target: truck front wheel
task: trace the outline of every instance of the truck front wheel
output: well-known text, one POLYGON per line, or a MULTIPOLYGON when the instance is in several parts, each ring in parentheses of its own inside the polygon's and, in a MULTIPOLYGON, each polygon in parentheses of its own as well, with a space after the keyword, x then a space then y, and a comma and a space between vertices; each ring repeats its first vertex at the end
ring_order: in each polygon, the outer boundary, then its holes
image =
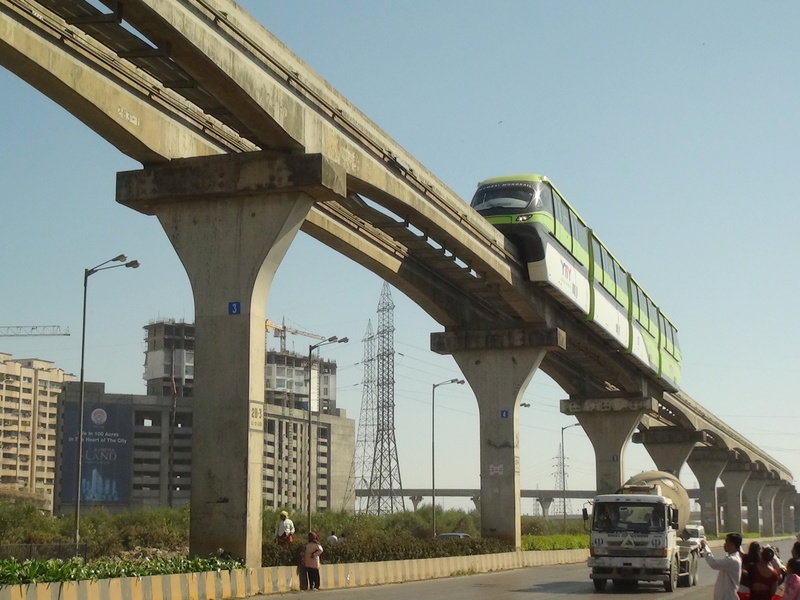
POLYGON ((606 584, 607 580, 605 579, 593 579, 593 582, 595 590, 599 592, 604 591, 606 584))
POLYGON ((670 564, 669 578, 664 581, 664 587, 666 592, 672 592, 676 589, 678 582, 679 572, 679 568, 677 556, 674 556, 670 564))

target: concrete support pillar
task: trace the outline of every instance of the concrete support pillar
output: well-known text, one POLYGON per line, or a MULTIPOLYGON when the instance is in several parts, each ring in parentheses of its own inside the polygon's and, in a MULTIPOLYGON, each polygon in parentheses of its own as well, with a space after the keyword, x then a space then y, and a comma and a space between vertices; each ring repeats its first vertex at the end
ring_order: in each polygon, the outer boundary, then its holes
POLYGON ((743 492, 747 511, 747 519, 748 523, 747 530, 750 533, 761 533, 760 516, 760 496, 767 481, 761 474, 752 474, 745 484, 743 492))
POLYGON ((724 449, 707 447, 694 448, 688 459, 688 464, 698 480, 699 488, 699 498, 701 509, 701 521, 707 534, 716 536, 720 534, 719 519, 719 509, 717 495, 716 483, 729 460, 729 451, 724 449))
POLYGON ((642 443, 655 463, 658 470, 665 471, 679 477, 681 469, 697 443, 704 442, 706 438, 705 432, 682 429, 675 427, 655 427, 635 433, 632 439, 633 443, 642 443))
POLYGON ((640 423, 646 414, 657 412, 658 404, 655 398, 572 398, 560 401, 560 409, 562 413, 574 415, 582 426, 594 448, 596 464, 596 488, 598 494, 615 493, 624 482, 624 450, 634 430, 640 423))
POLYGON ((471 499, 475 507, 476 512, 480 515, 481 506, 481 502, 480 495, 479 493, 472 495, 471 499))
POLYGON ((792 530, 787 526, 791 523, 786 517, 787 508, 790 496, 790 492, 789 487, 785 486, 780 489, 773 502, 774 508, 776 534, 781 534, 790 532, 792 530))
POLYGON ((420 495, 414 495, 410 496, 410 498, 411 503, 412 501, 413 509, 415 512, 418 510, 419 506, 422 501, 423 497, 420 495))
POLYGON ((481 536, 504 539, 519 548, 521 544, 518 417, 521 396, 548 350, 565 347, 564 333, 554 329, 536 330, 518 329, 513 330, 484 330, 452 331, 431 334, 431 348, 441 354, 452 354, 476 396, 479 408, 481 498, 492 510, 481 513, 481 536))
POLYGON ((538 497, 538 501, 542 509, 543 518, 548 519, 549 517, 549 511, 555 499, 551 497, 543 497, 538 497))
POLYGON ((762 514, 762 528, 761 533, 766 536, 772 536, 776 534, 774 503, 775 498, 781 488, 780 483, 773 481, 768 481, 761 492, 760 499, 762 514))
POLYGON ((117 200, 142 212, 156 215, 184 265, 194 294, 196 343, 193 409, 190 551, 194 556, 207 556, 221 549, 252 568, 261 566, 262 461, 264 438, 264 377, 265 351, 264 328, 268 292, 275 273, 290 244, 316 199, 346 194, 343 174, 320 156, 310 155, 279 157, 256 153, 176 160, 139 171, 117 174, 117 200))
POLYGON ((722 473, 720 477, 725 487, 726 494, 725 527, 728 532, 743 532, 742 513, 742 496, 744 487, 752 472, 750 463, 729 463, 722 473))

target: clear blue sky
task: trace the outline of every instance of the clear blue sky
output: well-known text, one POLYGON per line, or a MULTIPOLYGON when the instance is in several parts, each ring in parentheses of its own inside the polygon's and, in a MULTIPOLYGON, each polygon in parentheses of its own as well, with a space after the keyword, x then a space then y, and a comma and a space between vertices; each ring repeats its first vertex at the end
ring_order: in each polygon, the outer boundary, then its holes
MULTIPOLYGON (((798 365, 796 237, 799 140, 798 4, 786 1, 560 2, 451 0, 391 2, 361 0, 270 2, 250 0, 240 3, 283 42, 467 202, 479 179, 518 172, 546 173, 679 328, 684 360, 684 388, 692 397, 797 473, 800 469, 793 377, 798 365)), ((0 325, 55 324, 72 329, 71 338, 0 338, 0 351, 50 360, 75 375, 79 372, 82 271, 123 252, 143 263, 137 271, 117 269, 90 279, 86 377, 120 393, 143 393, 143 325, 158 318, 194 319, 188 278, 156 220, 114 204, 114 173, 139 167, 53 103, 9 73, 0 70, 0 198, 4 259, 0 263, 0 325)), ((296 328, 354 340, 325 353, 339 363, 339 404, 358 419, 363 335, 369 318, 375 321, 382 280, 301 233, 280 268, 269 299, 268 316, 296 328)), ((397 442, 404 486, 429 486, 430 393, 432 384, 461 375, 452 360, 429 352, 429 332, 442 329, 395 289, 397 442)), ((467 385, 437 388, 437 487, 479 487, 477 407, 467 385)), ((539 372, 526 392, 521 420, 521 476, 523 488, 552 488, 561 427, 576 421, 557 410, 564 391, 539 372)), ((594 487, 594 454, 580 427, 564 432, 570 489, 594 487)), ((652 467, 648 454, 630 444, 625 465, 628 475, 652 467)), ((307 352, 308 338, 289 338, 299 352, 307 352)), ((686 466, 681 477, 690 486, 697 481, 686 466)))

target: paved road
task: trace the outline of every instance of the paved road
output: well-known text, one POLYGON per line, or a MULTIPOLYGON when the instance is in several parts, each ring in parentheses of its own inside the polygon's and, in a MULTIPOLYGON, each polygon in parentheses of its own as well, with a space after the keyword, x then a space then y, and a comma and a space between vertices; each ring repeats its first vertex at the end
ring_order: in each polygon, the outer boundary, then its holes
MULTIPOLYGON (((332 599, 365 600, 548 600, 567 598, 577 600, 597 600, 604 595, 619 600, 657 598, 667 598, 671 600, 709 600, 712 596, 716 573, 702 560, 700 565, 698 586, 688 588, 680 588, 668 595, 660 583, 641 584, 635 589, 619 591, 614 589, 609 582, 603 595, 595 592, 585 564, 529 568, 503 572, 379 586, 342 590, 322 590, 318 592, 294 592, 301 594, 311 593, 332 599)), ((791 542, 782 542, 777 545, 784 560, 790 557, 791 542)), ((714 554, 719 558, 722 554, 722 549, 715 549, 714 554)))

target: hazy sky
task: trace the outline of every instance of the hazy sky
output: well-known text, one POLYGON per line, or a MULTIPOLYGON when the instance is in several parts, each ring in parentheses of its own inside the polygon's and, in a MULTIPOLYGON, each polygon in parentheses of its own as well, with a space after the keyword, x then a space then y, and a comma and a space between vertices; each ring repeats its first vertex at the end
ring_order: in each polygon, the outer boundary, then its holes
MULTIPOLYGON (((504 174, 532 172, 547 174, 677 326, 684 358, 683 387, 689 395, 798 474, 800 466, 793 372, 798 370, 796 235, 800 136, 797 105, 800 4, 786 1, 565 2, 441 0, 371 1, 249 0, 241 3, 276 36, 467 202, 480 179, 504 174)), ((193 303, 186 275, 157 220, 114 203, 116 171, 141 168, 55 104, 6 71, 0 70, 0 201, 4 260, 0 261, 0 325, 58 325, 71 328, 72 337, 1 338, 0 351, 49 360, 69 372, 79 373, 83 270, 124 252, 142 263, 138 270, 116 269, 90 278, 86 380, 106 382, 108 392, 143 394, 143 325, 163 317, 193 321, 193 303)), ((351 338, 351 343, 325 349, 339 364, 338 404, 359 418, 362 340, 369 319, 375 324, 382 280, 301 232, 280 268, 266 307, 269 318, 306 331, 351 338)), ((395 289, 396 427, 402 481, 405 487, 430 486, 430 385, 461 375, 452 359, 429 352, 429 334, 442 328, 395 289)), ((436 390, 437 487, 479 487, 478 410, 468 386, 449 385, 436 390)), ((526 392, 520 421, 522 488, 552 488, 562 428, 576 421, 557 410, 564 391, 539 372, 526 392)), ((565 431, 569 488, 594 488, 594 455, 581 428, 565 431)), ((654 467, 641 447, 629 445, 625 460, 626 475, 654 467)), ((312 340, 294 335, 288 344, 303 354, 312 340)), ((684 466, 682 480, 696 486, 692 472, 684 466)), ((445 506, 469 506, 468 502, 443 499, 445 506)))

